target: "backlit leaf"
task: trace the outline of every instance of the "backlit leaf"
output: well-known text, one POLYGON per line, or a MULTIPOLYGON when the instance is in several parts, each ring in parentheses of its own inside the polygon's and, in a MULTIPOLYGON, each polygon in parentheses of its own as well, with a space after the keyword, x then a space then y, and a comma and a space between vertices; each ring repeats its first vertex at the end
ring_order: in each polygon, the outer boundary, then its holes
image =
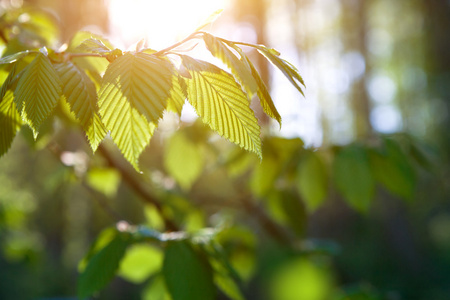
MULTIPOLYGON (((76 65, 85 70, 99 74, 104 73, 109 63, 106 58, 98 57, 73 57, 72 60, 76 65)), ((100 41, 106 48, 110 49, 114 48, 112 44, 107 40, 98 35, 93 34, 89 32, 81 31, 76 33, 69 43, 68 47, 67 52, 74 53, 83 53, 83 49, 78 48, 83 41, 90 39, 94 39, 100 41)))
POLYGON ((14 54, 4 57, 0 59, 0 65, 5 64, 7 64, 15 62, 28 55, 31 53, 37 53, 37 51, 25 50, 27 51, 18 52, 14 54))
POLYGON ((34 137, 37 137, 39 127, 42 123, 50 114, 56 105, 61 95, 61 82, 49 59, 44 55, 39 52, 35 58, 25 69, 24 73, 20 78, 15 91, 15 101, 18 110, 26 124, 28 124, 33 131, 34 137))
POLYGON ((245 149, 254 152, 261 157, 261 149, 260 128, 254 113, 250 108, 248 99, 232 75, 207 62, 196 60, 186 56, 182 56, 183 64, 189 72, 192 78, 186 80, 188 83, 188 100, 193 106, 203 122, 209 125, 210 127, 221 135, 245 149))
POLYGON ((279 266, 274 273, 269 283, 269 297, 266 299, 275 300, 298 300, 302 299, 307 300, 318 300, 331 299, 331 296, 335 287, 334 281, 330 271, 330 267, 326 264, 322 262, 321 264, 317 263, 312 259, 308 259, 304 257, 299 257, 297 258, 293 258, 279 266))
POLYGON ((243 57, 251 69, 251 72, 256 81, 258 86, 257 93, 259 100, 260 98, 260 103, 265 113, 270 117, 278 121, 281 127, 281 117, 274 104, 271 96, 269 92, 267 87, 261 77, 259 73, 248 58, 245 56, 243 57))
POLYGON ((275 66, 280 70, 297 89, 302 95, 304 95, 303 91, 299 83, 304 86, 305 86, 304 82, 298 71, 292 64, 285 60, 279 57, 279 53, 275 49, 271 49, 260 45, 255 46, 255 48, 271 62, 275 66))
POLYGON ((88 52, 93 53, 104 54, 108 53, 112 51, 112 49, 109 49, 101 40, 93 38, 89 38, 82 42, 76 49, 80 52, 88 52))
POLYGON ((257 84, 248 65, 245 61, 241 61, 231 50, 227 45, 219 39, 207 33, 204 33, 203 37, 208 50, 210 51, 212 55, 218 58, 228 66, 235 77, 244 88, 248 95, 250 100, 257 90, 257 84))
POLYGON ((197 27, 195 31, 198 31, 204 28, 214 22, 221 14, 223 10, 224 9, 218 9, 207 18, 202 24, 197 27))
POLYGON ((173 76, 172 83, 172 89, 170 92, 170 98, 168 99, 167 110, 177 113, 179 115, 181 115, 182 109, 184 104, 187 97, 187 88, 183 78, 179 75, 177 74, 173 76))
POLYGON ((15 63, 13 67, 11 70, 8 74, 2 85, 0 89, 0 103, 2 102, 5 96, 7 91, 12 88, 13 84, 16 83, 17 83, 18 78, 15 73, 16 73, 16 65, 15 63))
POLYGON ((148 244, 137 244, 139 245, 134 245, 128 248, 124 257, 121 261, 119 271, 119 275, 127 280, 136 284, 142 283, 150 276, 161 269, 162 265, 163 258, 163 254, 161 250, 148 244))
POLYGON ((17 111, 16 106, 14 102, 14 96, 12 91, 8 90, 5 94, 0 104, 0 156, 3 156, 9 149, 17 132, 20 128, 22 124, 22 121, 18 112, 17 111))
POLYGON ((113 168, 98 168, 92 167, 88 170, 86 178, 86 182, 90 187, 107 196, 111 197, 115 196, 119 186, 121 178, 119 171, 113 168))
POLYGON ((119 266, 120 261, 124 255, 127 248, 130 242, 127 237, 121 234, 117 234, 108 244, 91 258, 88 263, 86 268, 79 277, 78 286, 78 298, 83 299, 104 288, 111 280, 114 276, 119 266))
POLYGON ((367 153, 364 148, 356 145, 343 147, 336 155, 333 166, 334 180, 337 188, 350 206, 362 212, 367 211, 374 196, 375 188, 375 182, 371 170, 367 153))
POLYGON ((183 241, 181 242, 170 242, 165 251, 165 255, 163 265, 163 273, 167 287, 173 299, 174 300, 182 300, 215 299, 216 291, 213 280, 213 272, 206 258, 198 252, 194 250, 189 243, 183 241))
POLYGON ((99 101, 100 113, 107 129, 111 131, 111 136, 127 160, 138 170, 138 157, 149 142, 157 123, 166 107, 172 86, 173 66, 167 60, 143 53, 126 53, 115 60, 109 66, 104 76, 102 86, 99 93, 99 101))
POLYGON ((189 139, 187 137, 183 132, 176 132, 170 139, 167 144, 164 159, 164 165, 167 171, 178 183, 183 189, 189 189, 202 172, 204 163, 204 158, 200 146, 189 139))
POLYGON ((62 91, 68 102, 71 110, 76 116, 79 121, 89 140, 92 149, 95 152, 98 146, 105 136, 106 134, 106 130, 99 116, 97 102, 97 92, 94 84, 84 72, 71 62, 67 62, 55 65, 55 68, 63 84, 63 89, 62 91))

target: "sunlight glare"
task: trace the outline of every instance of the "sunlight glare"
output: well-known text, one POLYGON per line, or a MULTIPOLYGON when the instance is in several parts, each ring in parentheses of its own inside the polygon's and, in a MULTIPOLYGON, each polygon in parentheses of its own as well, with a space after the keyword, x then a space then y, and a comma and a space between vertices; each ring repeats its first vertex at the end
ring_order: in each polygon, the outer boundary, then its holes
POLYGON ((158 50, 166 47, 178 41, 188 35, 193 31, 214 12, 219 9, 224 9, 228 1, 224 0, 192 0, 188 1, 182 0, 167 0, 163 1, 145 0, 109 0, 108 3, 110 18, 110 31, 112 42, 125 47, 128 47, 145 37, 148 47, 158 50))

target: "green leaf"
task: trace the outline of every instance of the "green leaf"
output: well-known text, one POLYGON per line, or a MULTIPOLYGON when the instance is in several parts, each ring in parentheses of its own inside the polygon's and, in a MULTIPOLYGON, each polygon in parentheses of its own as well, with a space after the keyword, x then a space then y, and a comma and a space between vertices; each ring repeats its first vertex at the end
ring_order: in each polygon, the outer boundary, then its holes
POLYGON ((120 261, 124 255, 127 248, 130 242, 123 234, 118 233, 113 240, 91 258, 86 268, 79 277, 78 286, 78 297, 83 299, 104 288, 111 280, 114 276, 119 266, 120 261))
MULTIPOLYGON (((210 34, 204 32, 203 38, 208 49, 212 55, 218 58, 228 66, 235 77, 244 88, 248 95, 249 99, 256 93, 258 87, 254 77, 249 66, 245 61, 241 61, 222 40, 217 38, 210 34)), ((239 54, 242 56, 242 50, 239 54)))
POLYGON ((310 300, 315 300, 332 299, 331 295, 336 288, 330 267, 322 261, 320 264, 311 259, 303 257, 295 257, 282 264, 275 270, 268 283, 268 299, 273 300, 295 300, 299 299, 310 300))
POLYGON ((305 208, 303 204, 300 200, 296 194, 288 191, 286 191, 281 193, 282 197, 281 202, 281 207, 286 221, 289 226, 298 237, 303 237, 305 232, 307 220, 305 208))
POLYGON ((415 194, 416 180, 416 176, 413 168, 411 165, 410 161, 397 143, 391 139, 384 139, 384 145, 385 147, 384 152, 377 152, 373 151, 370 156, 371 164, 376 180, 380 182, 385 188, 393 194, 401 197, 406 200, 412 200, 415 194))
POLYGON ((172 297, 168 293, 164 280, 163 276, 159 275, 159 276, 154 277, 151 281, 143 291, 142 296, 142 300, 172 300, 172 297))
POLYGON ((259 100, 260 98, 260 103, 265 113, 270 117, 278 121, 281 127, 281 117, 274 104, 271 96, 266 85, 265 84, 260 75, 247 56, 243 56, 244 59, 251 68, 251 72, 256 81, 258 86, 257 93, 259 100))
POLYGON ((356 145, 352 145, 341 148, 336 155, 333 166, 334 180, 336 184, 336 188, 340 191, 349 205, 361 212, 364 212, 368 210, 375 191, 375 182, 370 167, 368 156, 365 149, 363 147, 356 145))
MULTIPOLYGON (((109 64, 106 58, 98 57, 74 57, 72 60, 75 64, 85 70, 99 74, 103 74, 109 64)), ((72 39, 70 40, 67 52, 72 53, 82 53, 83 48, 78 48, 81 43, 89 39, 94 39, 100 41, 106 48, 110 49, 114 48, 112 44, 107 40, 98 35, 93 34, 89 32, 81 31, 76 33, 72 39)))
POLYGON ((106 130, 99 116, 97 102, 97 92, 94 84, 84 72, 71 62, 67 62, 55 65, 55 69, 61 80, 63 85, 63 89, 62 92, 69 104, 71 110, 80 122, 83 129, 85 131, 94 153, 105 136, 106 134, 106 130))
POLYGON ((14 102, 14 96, 12 91, 8 90, 5 94, 0 104, 0 156, 3 156, 9 149, 17 132, 20 128, 22 124, 22 121, 18 112, 17 111, 16 106, 14 102))
POLYGON ((134 167, 138 170, 138 158, 149 142, 157 123, 166 107, 172 86, 173 66, 167 60, 143 53, 126 53, 115 60, 110 64, 104 76, 102 86, 99 93, 99 101, 100 113, 107 129, 111 131, 111 136, 125 157, 134 167))
POLYGON ((27 51, 18 52, 14 54, 4 57, 0 59, 0 65, 4 64, 8 64, 13 63, 32 53, 37 53, 37 51, 25 50, 27 51))
POLYGON ((186 56, 182 56, 183 64, 189 72, 192 78, 187 80, 188 84, 188 100, 193 106, 204 123, 208 124, 211 128, 232 142, 237 144, 246 150, 254 152, 261 158, 262 156, 261 149, 260 128, 254 113, 250 108, 248 99, 232 75, 207 62, 196 60, 186 56))
POLYGON ((202 24, 197 27, 195 31, 199 31, 212 23, 220 16, 223 11, 223 9, 218 9, 207 18, 202 24))
POLYGON ((163 254, 160 249, 147 244, 141 244, 137 245, 134 245, 128 248, 125 256, 121 261, 119 270, 118 274, 125 279, 133 283, 138 284, 144 282, 147 278, 161 269, 162 265, 163 258, 163 254))
POLYGON ((250 179, 250 189, 256 196, 261 197, 266 195, 274 186, 275 182, 279 175, 281 171, 281 165, 275 157, 271 155, 267 155, 266 156, 264 152, 264 158, 261 163, 256 165, 253 171, 252 175, 250 179))
POLYGON ((165 251, 165 256, 163 264, 163 273, 167 287, 173 299, 174 300, 184 300, 215 299, 216 291, 213 280, 213 273, 210 265, 205 257, 193 249, 189 243, 185 242, 170 242, 165 251))
POLYGON ((297 69, 292 64, 285 60, 279 57, 279 53, 275 49, 271 49, 260 45, 254 45, 255 48, 263 55, 286 76, 290 82, 294 85, 301 94, 304 95, 303 91, 299 83, 304 86, 305 86, 304 82, 297 69))
POLYGON ((61 82, 49 59, 44 55, 39 52, 35 58, 25 69, 23 74, 20 78, 15 91, 15 101, 18 110, 26 124, 28 124, 33 131, 34 137, 37 137, 39 127, 42 123, 51 113, 60 98, 61 92, 61 82))
POLYGON ((100 168, 90 167, 87 173, 86 179, 86 183, 92 188, 109 197, 112 197, 116 195, 120 182, 121 178, 120 174, 118 170, 114 168, 100 168))
POLYGON ((101 40, 93 38, 91 38, 84 40, 76 49, 77 51, 82 52, 87 52, 91 53, 104 54, 109 53, 113 50, 107 47, 101 40))
MULTIPOLYGON (((25 21, 21 22, 20 27, 26 31, 26 35, 33 36, 39 40, 44 45, 50 45, 55 43, 59 37, 59 28, 57 25, 58 21, 53 14, 47 11, 40 9, 32 8, 28 8, 22 11, 27 14, 29 18, 25 21)), ((25 33, 25 32, 22 32, 22 36, 25 33)))
POLYGON ((15 89, 15 87, 13 88, 13 86, 16 82, 17 84, 17 79, 18 79, 15 73, 16 73, 16 64, 14 64, 11 70, 8 74, 1 87, 0 92, 0 103, 2 102, 8 90, 13 89, 15 89))
POLYGON ((164 166, 167 171, 178 183, 185 190, 189 189, 203 171, 204 160, 203 153, 201 146, 195 143, 191 140, 182 132, 175 132, 168 142, 164 157, 164 166))
POLYGON ((170 93, 170 98, 168 99, 167 110, 177 113, 179 115, 181 115, 182 109, 184 104, 187 97, 187 88, 186 84, 184 80, 179 74, 173 76, 172 83, 172 89, 170 93))
POLYGON ((316 152, 311 152, 306 154, 305 158, 300 163, 297 170, 297 188, 309 211, 315 211, 323 202, 327 195, 328 187, 328 183, 325 164, 316 152))

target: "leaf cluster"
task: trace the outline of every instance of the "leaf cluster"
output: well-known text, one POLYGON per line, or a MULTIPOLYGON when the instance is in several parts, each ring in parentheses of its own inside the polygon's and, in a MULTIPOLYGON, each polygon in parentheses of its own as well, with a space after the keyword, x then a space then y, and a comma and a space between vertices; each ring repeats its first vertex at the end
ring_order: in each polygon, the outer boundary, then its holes
POLYGON ((44 47, 22 51, 0 58, 0 64, 8 74, 1 88, 0 102, 1 106, 0 122, 4 125, 0 135, 0 155, 6 153, 21 125, 26 125, 32 130, 35 140, 38 136, 42 124, 53 115, 57 106, 68 107, 73 119, 81 125, 94 152, 105 137, 110 136, 127 160, 138 170, 139 157, 148 144, 165 111, 172 111, 180 115, 186 100, 192 105, 203 122, 216 132, 237 145, 262 157, 260 125, 250 104, 254 96, 258 97, 265 114, 281 123, 281 118, 265 85, 258 72, 242 47, 256 49, 284 74, 301 93, 304 83, 296 68, 281 58, 276 50, 259 45, 228 41, 203 31, 196 31, 182 41, 159 51, 138 46, 135 51, 125 51, 115 48, 105 39, 85 33, 78 33, 64 51, 56 51, 44 47), (192 40, 202 40, 211 54, 227 66, 231 73, 209 62, 194 58, 184 53, 183 47, 192 40))

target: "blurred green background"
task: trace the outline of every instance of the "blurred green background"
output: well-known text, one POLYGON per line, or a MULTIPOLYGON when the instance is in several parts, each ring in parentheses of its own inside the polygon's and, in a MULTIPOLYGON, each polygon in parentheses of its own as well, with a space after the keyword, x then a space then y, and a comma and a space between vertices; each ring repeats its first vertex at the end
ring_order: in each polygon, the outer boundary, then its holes
MULTIPOLYGON (((162 203, 166 211, 181 228, 191 232, 207 226, 225 226, 219 238, 244 283, 244 292, 248 299, 299 300, 343 299, 450 300, 450 195, 449 191, 450 115, 450 2, 442 0, 299 0, 263 1, 226 1, 226 11, 212 29, 226 38, 264 44, 279 50, 283 57, 297 66, 306 83, 306 98, 297 95, 281 75, 261 60, 256 62, 263 78, 271 87, 273 97, 283 119, 282 131, 258 112, 263 128, 263 162, 212 134, 188 112, 180 119, 167 114, 141 159, 143 174, 130 175, 162 203)), ((163 225, 153 206, 146 204, 124 176, 111 165, 111 159, 128 168, 111 141, 103 142, 107 153, 92 155, 81 130, 56 119, 48 123, 37 141, 33 143, 31 131, 23 127, 8 153, 0 159, 0 299, 75 299, 78 265, 100 231, 122 220, 163 230, 163 225)), ((127 47, 126 33, 114 31, 122 23, 111 17, 118 13, 107 9, 118 1, 66 1, 34 0, 25 2, 49 10, 58 26, 58 41, 68 41, 75 32, 84 28, 103 34, 127 47)), ((156 247, 137 246, 128 252, 118 277, 97 297, 101 299, 166 299, 159 274, 162 252, 156 247)), ((0 12, 22 5, 22 1, 0 1, 0 12)), ((139 9, 140 1, 129 1, 131 11, 139 9)), ((182 28, 182 21, 170 20, 182 28)), ((2 45, 3 55, 9 50, 2 45)))

